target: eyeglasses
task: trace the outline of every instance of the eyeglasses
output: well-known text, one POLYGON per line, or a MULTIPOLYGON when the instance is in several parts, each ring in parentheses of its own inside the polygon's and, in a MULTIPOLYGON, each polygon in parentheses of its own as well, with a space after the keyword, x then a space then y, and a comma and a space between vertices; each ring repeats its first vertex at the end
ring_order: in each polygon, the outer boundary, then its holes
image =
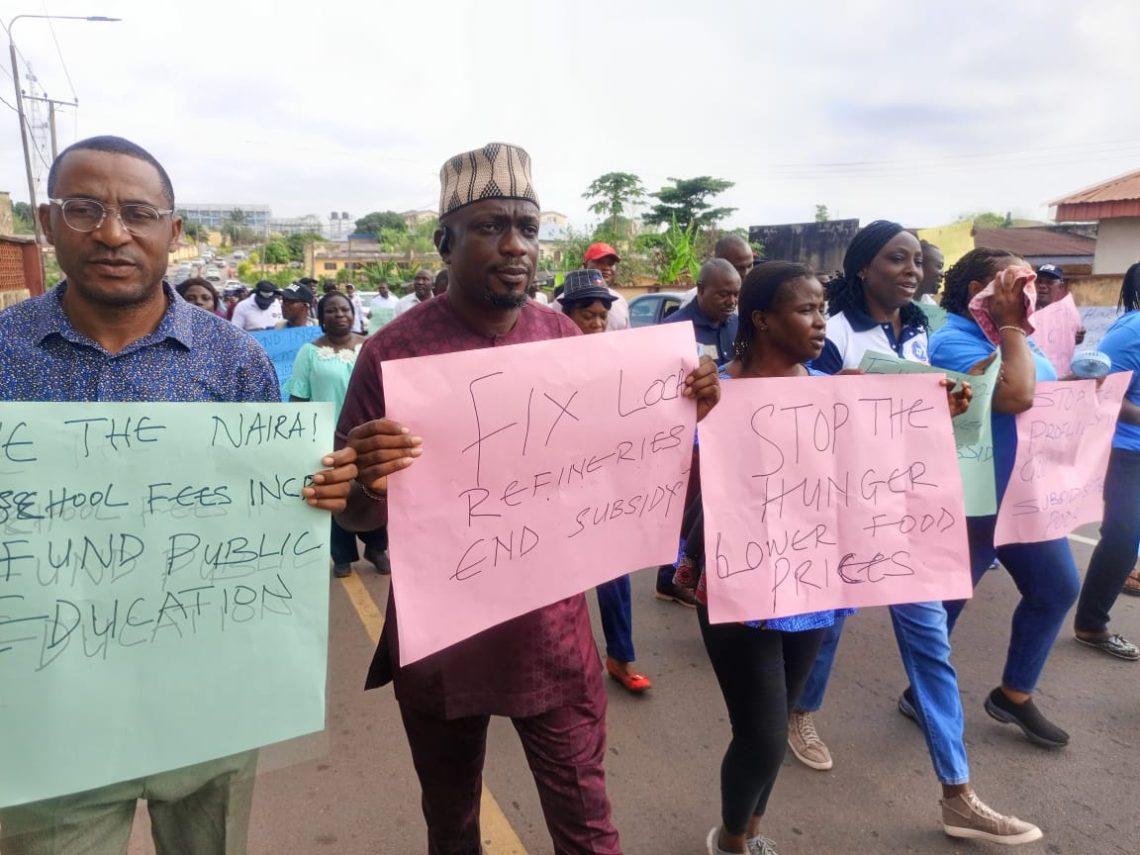
POLYGON ((163 217, 172 213, 173 209, 158 209, 150 205, 139 203, 130 203, 122 205, 117 208, 105 205, 97 200, 71 198, 73 199, 51 199, 47 201, 60 206, 64 221, 73 230, 86 233, 98 229, 103 223, 108 211, 114 212, 122 225, 131 235, 142 236, 153 234, 160 225, 163 217))

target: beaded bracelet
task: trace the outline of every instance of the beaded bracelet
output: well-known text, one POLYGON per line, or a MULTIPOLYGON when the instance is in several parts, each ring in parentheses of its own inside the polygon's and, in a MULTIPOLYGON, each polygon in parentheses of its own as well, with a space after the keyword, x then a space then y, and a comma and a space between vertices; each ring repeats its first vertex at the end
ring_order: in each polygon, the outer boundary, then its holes
POLYGON ((360 489, 365 496, 375 502, 387 502, 386 495, 384 494, 375 493, 362 483, 358 481, 357 482, 360 489))

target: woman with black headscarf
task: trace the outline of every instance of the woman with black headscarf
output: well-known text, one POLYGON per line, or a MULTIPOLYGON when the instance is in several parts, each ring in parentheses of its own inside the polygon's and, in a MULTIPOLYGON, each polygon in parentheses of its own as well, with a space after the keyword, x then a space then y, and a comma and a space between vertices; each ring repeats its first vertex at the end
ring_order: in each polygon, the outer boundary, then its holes
POLYGON ((895 354, 901 358, 927 363, 927 322, 925 313, 912 301, 922 277, 922 250, 919 240, 897 223, 878 219, 856 233, 845 255, 843 275, 830 280, 827 287, 829 317, 828 328, 828 345, 813 366, 829 374, 858 367, 867 350, 895 354))
MULTIPOLYGON (((889 606, 900 655, 912 685, 899 700, 899 711, 916 721, 923 730, 934 769, 942 787, 943 826, 946 834, 1014 845, 1041 838, 1037 827, 1012 817, 1002 816, 983 803, 972 790, 964 734, 964 715, 955 671, 952 665, 946 613, 941 601, 889 606)), ((892 354, 915 362, 929 363, 926 314, 912 301, 922 276, 922 250, 919 240, 897 223, 879 220, 868 225, 856 235, 845 254, 843 274, 828 282, 827 345, 812 366, 829 374, 858 368, 867 350, 892 354)), ((812 715, 821 706, 844 621, 841 616, 826 631, 817 659, 788 724, 788 743, 797 758, 812 769, 830 769, 833 763, 829 750, 817 734, 812 715)), ((970 392, 966 389, 951 395, 951 414, 964 412, 970 392)))

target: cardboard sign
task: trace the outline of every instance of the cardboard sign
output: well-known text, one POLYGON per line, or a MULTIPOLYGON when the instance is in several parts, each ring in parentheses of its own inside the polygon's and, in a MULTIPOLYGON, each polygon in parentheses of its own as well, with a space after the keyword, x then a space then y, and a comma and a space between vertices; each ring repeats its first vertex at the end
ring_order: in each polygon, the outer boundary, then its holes
POLYGON ((1034 312, 1029 322, 1034 326, 1033 340, 1049 360, 1060 377, 1070 374, 1073 355, 1076 347, 1076 334, 1081 329, 1082 319, 1071 294, 1067 294, 1062 300, 1054 302, 1034 312))
POLYGON ((273 363, 279 382, 283 402, 288 400, 288 393, 284 390, 291 375, 297 354, 303 345, 320 337, 324 333, 318 325, 300 327, 286 327, 279 330, 264 330, 250 332, 267 353, 273 363))
POLYGON ((307 476, 319 470, 332 433, 331 404, 3 403, 0 407, 0 786, 0 807, 59 796, 209 760, 323 729, 327 647, 329 517, 299 498, 307 476))
POLYGON ((836 608, 963 598, 972 596, 961 487, 947 398, 936 376, 919 374, 898 376, 849 376, 735 380, 725 383, 721 401, 699 428, 710 621, 721 622, 766 619, 836 608))
POLYGON ((1013 471, 998 513, 995 534, 995 544, 1040 542, 1064 537, 1083 524, 1100 520, 1103 513, 1103 484, 1119 411, 1133 372, 1111 373, 1098 390, 1095 380, 1037 382, 1033 407, 1016 417, 1018 443, 1013 471))
POLYGON ((389 481, 389 528, 402 664, 412 662, 500 623, 645 566, 670 562, 675 558, 694 437, 695 404, 681 395, 685 380, 697 363, 692 325, 677 324, 387 362, 383 366, 387 415, 423 438, 424 456, 389 481))
POLYGON ((868 351, 859 367, 869 374, 942 374, 960 384, 964 380, 969 381, 973 394, 968 411, 952 419, 967 516, 992 516, 997 510, 995 480, 993 461, 992 414, 992 399, 1001 365, 1000 352, 982 375, 967 375, 899 358, 894 355, 868 351))

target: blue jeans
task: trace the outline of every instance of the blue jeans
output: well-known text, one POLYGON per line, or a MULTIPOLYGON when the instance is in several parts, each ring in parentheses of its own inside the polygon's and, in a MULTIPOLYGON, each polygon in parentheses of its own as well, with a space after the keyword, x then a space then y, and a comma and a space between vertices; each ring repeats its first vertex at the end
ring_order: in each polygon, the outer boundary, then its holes
POLYGON ((796 705, 796 709, 809 712, 816 712, 821 708, 833 666, 835 655, 847 615, 837 615, 834 624, 823 631, 823 639, 814 664, 796 705))
MULTIPOLYGON (((1013 614, 1010 639, 1002 681, 1004 686, 1018 692, 1033 693, 1057 635, 1069 609, 1077 599, 1080 587, 1080 578, 1067 538, 1037 543, 1009 544, 994 548, 995 516, 966 518, 972 575, 975 588, 996 557, 1010 574, 1022 597, 1013 614)), ((959 600, 945 602, 951 631, 967 601, 959 600)))
POLYGON ((606 642, 606 652, 608 656, 620 662, 634 662, 635 656, 632 635, 631 583, 629 575, 625 575, 596 587, 596 591, 603 630, 606 642))
MULTIPOLYGON (((943 784, 960 784, 969 782, 968 758, 964 742, 964 717, 956 674, 951 662, 946 611, 940 602, 891 605, 890 614, 900 655, 914 694, 914 704, 937 778, 943 784)), ((826 631, 822 647, 797 705, 799 710, 816 711, 821 705, 844 621, 840 620, 826 631)))
POLYGON ((1090 559, 1074 620, 1074 627, 1081 632, 1100 633, 1107 631, 1111 610, 1124 583, 1137 561, 1136 555, 1140 540, 1140 452, 1114 448, 1111 453, 1104 486, 1104 516, 1100 531, 1101 537, 1090 559))

